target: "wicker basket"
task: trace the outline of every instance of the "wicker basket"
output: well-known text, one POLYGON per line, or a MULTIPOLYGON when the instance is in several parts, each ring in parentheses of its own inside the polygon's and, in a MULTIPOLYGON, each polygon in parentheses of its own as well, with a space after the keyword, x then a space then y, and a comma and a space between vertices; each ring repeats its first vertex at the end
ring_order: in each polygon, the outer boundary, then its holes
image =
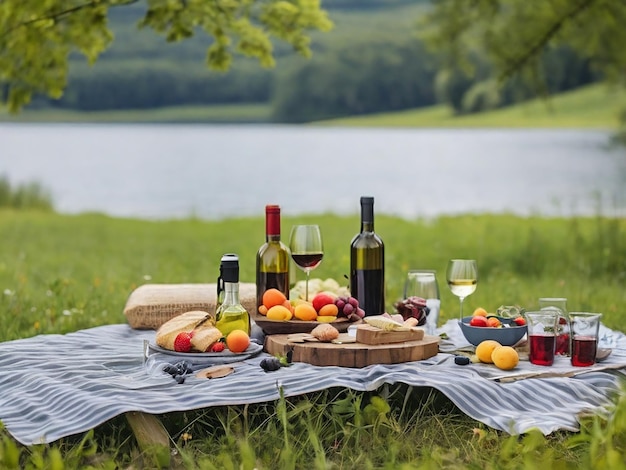
MULTIPOLYGON (((165 322, 178 315, 193 310, 201 310, 213 315, 215 314, 217 296, 217 285, 213 284, 146 284, 139 287, 131 293, 125 305, 124 312, 130 326, 136 329, 156 329, 165 322)), ((243 307, 250 313, 256 312, 256 285, 252 283, 240 283, 240 297, 243 307)))

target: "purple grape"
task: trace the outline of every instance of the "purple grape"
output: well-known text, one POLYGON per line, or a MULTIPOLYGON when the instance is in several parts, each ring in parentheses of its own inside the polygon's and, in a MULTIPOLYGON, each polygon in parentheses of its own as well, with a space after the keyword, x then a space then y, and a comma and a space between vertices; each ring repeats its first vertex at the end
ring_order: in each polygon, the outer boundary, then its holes
POLYGON ((350 297, 348 300, 349 304, 353 306, 355 308, 359 307, 359 303, 358 299, 354 298, 355 297, 350 297))
POLYGON ((359 317, 359 318, 363 318, 365 316, 365 312, 362 308, 358 307, 357 306, 356 313, 359 317))
POLYGON ((338 298, 335 302, 335 304, 338 308, 339 312, 342 312, 343 309, 346 304, 345 301, 340 298, 338 298))
POLYGON ((343 313, 347 316, 349 316, 355 309, 352 304, 349 303, 345 305, 343 309, 343 313))

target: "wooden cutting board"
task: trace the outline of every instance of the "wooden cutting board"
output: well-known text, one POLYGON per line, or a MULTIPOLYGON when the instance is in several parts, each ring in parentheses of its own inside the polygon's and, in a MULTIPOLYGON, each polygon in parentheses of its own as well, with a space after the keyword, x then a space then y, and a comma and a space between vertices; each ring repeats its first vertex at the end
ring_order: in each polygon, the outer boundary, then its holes
POLYGON ((294 342, 289 340, 289 335, 268 335, 265 340, 264 350, 273 355, 277 354, 284 355, 292 351, 292 362, 303 362, 318 366, 337 366, 359 368, 374 364, 393 364, 426 359, 437 354, 438 350, 439 337, 426 335, 422 339, 395 343, 372 345, 355 342, 342 344, 315 342, 294 342))

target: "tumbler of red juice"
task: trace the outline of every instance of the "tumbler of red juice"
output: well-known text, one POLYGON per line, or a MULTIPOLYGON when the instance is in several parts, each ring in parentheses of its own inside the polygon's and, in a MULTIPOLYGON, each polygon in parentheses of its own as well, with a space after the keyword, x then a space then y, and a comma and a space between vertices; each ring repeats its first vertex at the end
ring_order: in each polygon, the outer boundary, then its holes
POLYGON ((558 311, 559 317, 556 334, 556 339, 555 354, 560 355, 570 355, 570 335, 569 318, 567 308, 567 298, 557 297, 543 297, 539 299, 539 306, 540 310, 549 309, 555 309, 558 311))
POLYGON ((573 366, 586 367, 593 365, 596 361, 597 345, 600 322, 602 314, 598 313, 580 312, 572 312, 570 315, 570 321, 572 341, 571 342, 571 363, 573 366))
POLYGON ((537 312, 525 312, 528 329, 529 349, 529 359, 532 364, 547 366, 552 365, 554 361, 559 313, 555 310, 549 309, 545 309, 537 312))

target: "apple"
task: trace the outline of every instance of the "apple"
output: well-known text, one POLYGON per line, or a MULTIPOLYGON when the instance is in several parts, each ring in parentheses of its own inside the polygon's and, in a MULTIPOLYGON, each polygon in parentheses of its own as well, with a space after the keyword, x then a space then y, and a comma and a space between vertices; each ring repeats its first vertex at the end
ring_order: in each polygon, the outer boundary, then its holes
POLYGON ((312 300, 312 304, 315 310, 318 312, 326 305, 330 304, 334 304, 335 299, 327 293, 323 292, 315 295, 312 300))
POLYGON ((472 317, 469 323, 470 326, 481 327, 488 327, 487 318, 483 316, 475 316, 473 317, 472 317))

